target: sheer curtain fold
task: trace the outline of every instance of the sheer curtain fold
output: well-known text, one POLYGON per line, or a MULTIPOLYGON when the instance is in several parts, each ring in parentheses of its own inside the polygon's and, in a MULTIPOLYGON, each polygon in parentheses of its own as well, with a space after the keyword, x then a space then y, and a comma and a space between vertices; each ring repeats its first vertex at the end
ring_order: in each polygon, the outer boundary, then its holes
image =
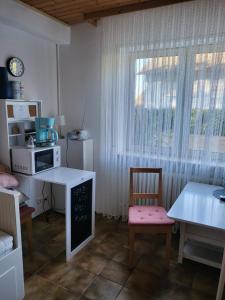
MULTIPOLYGON (((113 17, 105 18, 102 23, 102 78, 101 101, 101 147, 99 180, 102 194, 98 196, 97 211, 107 215, 126 218, 128 203, 128 167, 136 166, 163 167, 163 192, 165 208, 169 208, 187 181, 193 181, 225 185, 225 178, 225 25, 225 8, 223 0, 198 0, 185 3, 113 17)), ((151 182, 145 185, 153 187, 151 182)))

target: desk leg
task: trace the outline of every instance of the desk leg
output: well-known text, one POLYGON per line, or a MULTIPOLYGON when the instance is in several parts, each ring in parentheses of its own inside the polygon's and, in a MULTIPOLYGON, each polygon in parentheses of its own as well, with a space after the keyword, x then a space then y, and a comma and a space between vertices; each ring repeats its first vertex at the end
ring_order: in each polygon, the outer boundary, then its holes
POLYGON ((64 196, 65 198, 65 210, 66 228, 66 261, 69 261, 71 258, 71 188, 67 186, 65 186, 64 196))
POLYGON ((225 280, 225 249, 224 247, 223 258, 221 268, 219 282, 217 291, 216 300, 221 300, 223 295, 224 284, 225 280))
POLYGON ((183 261, 183 251, 185 239, 185 223, 180 223, 180 235, 179 248, 178 263, 182 263, 183 261))
POLYGON ((32 256, 33 252, 31 251, 33 250, 32 243, 32 218, 31 216, 26 220, 25 224, 27 232, 27 241, 29 254, 32 256))

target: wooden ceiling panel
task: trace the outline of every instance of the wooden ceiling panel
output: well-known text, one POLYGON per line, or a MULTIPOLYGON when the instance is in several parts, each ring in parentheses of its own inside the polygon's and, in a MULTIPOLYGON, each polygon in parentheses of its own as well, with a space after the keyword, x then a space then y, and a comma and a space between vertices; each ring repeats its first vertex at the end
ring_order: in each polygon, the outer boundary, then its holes
POLYGON ((39 10, 44 13, 59 20, 71 25, 86 21, 90 22, 97 19, 108 16, 113 15, 146 9, 179 3, 179 2, 196 1, 194 0, 22 0, 20 1, 34 8, 39 10))

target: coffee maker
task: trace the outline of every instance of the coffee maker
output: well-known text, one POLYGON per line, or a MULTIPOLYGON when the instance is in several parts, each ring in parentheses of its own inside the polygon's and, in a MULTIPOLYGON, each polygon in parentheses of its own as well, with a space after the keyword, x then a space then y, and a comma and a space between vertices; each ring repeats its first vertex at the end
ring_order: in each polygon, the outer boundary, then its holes
POLYGON ((43 147, 49 146, 53 146, 57 143, 58 139, 58 135, 57 131, 53 129, 54 124, 55 120, 54 118, 48 118, 40 117, 35 119, 36 137, 36 146, 43 147))

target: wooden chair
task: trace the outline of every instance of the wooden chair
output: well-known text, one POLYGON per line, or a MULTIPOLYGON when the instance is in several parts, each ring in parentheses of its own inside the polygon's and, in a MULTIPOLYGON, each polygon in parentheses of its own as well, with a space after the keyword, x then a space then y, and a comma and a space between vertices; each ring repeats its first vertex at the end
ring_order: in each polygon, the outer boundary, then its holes
POLYGON ((129 238, 129 262, 131 266, 133 262, 133 257, 135 241, 135 237, 136 233, 149 233, 154 234, 158 233, 166 235, 166 258, 167 266, 169 266, 170 253, 171 245, 171 229, 174 222, 173 220, 167 217, 167 213, 162 204, 162 168, 130 168, 130 198, 128 218, 129 238), (134 173, 141 174, 155 174, 158 178, 158 193, 136 193, 134 190, 134 173), (156 200, 158 205, 156 206, 139 205, 135 205, 137 200, 144 200, 142 199, 148 200, 146 199, 156 200))
POLYGON ((21 225, 25 223, 27 235, 27 240, 28 252, 31 257, 33 252, 32 241, 32 213, 36 210, 32 207, 26 206, 24 206, 20 208, 20 219, 21 225))

